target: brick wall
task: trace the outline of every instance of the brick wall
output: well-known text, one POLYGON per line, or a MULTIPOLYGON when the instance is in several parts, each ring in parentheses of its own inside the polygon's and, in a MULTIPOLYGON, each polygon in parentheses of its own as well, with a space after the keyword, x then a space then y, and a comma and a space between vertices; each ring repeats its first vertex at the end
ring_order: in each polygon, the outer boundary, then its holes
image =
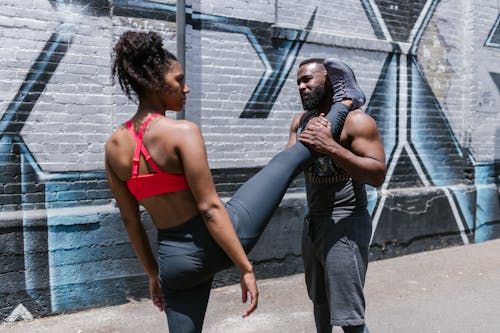
MULTIPOLYGON (((386 181, 379 189, 369 188, 369 210, 373 217, 372 260, 451 245, 485 241, 499 236, 500 115, 498 111, 500 84, 500 10, 494 1, 437 0, 421 1, 346 0, 338 1, 254 0, 190 0, 187 9, 186 78, 191 89, 185 116, 201 126, 218 192, 225 200, 287 143, 289 122, 301 108, 295 80, 298 63, 309 57, 337 57, 351 64, 368 99, 364 110, 375 118, 384 141, 388 170, 386 181)), ((175 1, 109 1, 103 0, 43 1, 7 0, 0 3, 0 175, 0 318, 5 321, 122 302, 129 298, 148 296, 146 280, 131 248, 117 210, 107 188, 103 170, 103 143, 111 132, 133 114, 135 107, 110 80, 110 55, 113 44, 128 29, 154 30, 160 32, 168 49, 176 52, 175 1)), ((298 176, 251 256, 256 263, 291 262, 300 255, 300 232, 305 203, 303 179, 298 176)), ((145 222, 154 246, 155 231, 145 213, 145 222)), ((295 266, 285 272, 301 270, 295 266)))

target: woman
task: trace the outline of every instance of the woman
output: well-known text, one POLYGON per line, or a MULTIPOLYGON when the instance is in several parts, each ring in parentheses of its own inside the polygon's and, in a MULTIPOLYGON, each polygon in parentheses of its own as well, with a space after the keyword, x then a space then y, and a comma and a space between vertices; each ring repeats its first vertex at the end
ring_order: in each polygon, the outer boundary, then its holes
MULTIPOLYGON (((314 155, 304 145, 299 143, 275 156, 268 165, 239 189, 231 200, 224 205, 217 195, 208 164, 203 139, 199 128, 189 121, 168 119, 164 115, 166 110, 181 111, 190 90, 184 80, 183 70, 173 55, 163 48, 162 41, 158 33, 130 32, 123 34, 114 47, 115 55, 112 68, 113 79, 117 78, 124 93, 131 99, 135 95, 138 99, 138 109, 134 116, 112 134, 105 146, 105 165, 110 188, 118 206, 133 247, 147 274, 152 301, 161 310, 166 310, 170 333, 201 331, 213 277, 215 273, 234 264, 241 271, 241 284, 243 303, 250 293, 251 304, 242 316, 247 316, 257 308, 258 294, 253 268, 246 255, 254 245, 280 202, 289 184, 300 171, 314 159, 314 155), (158 264, 151 250, 147 236, 141 223, 139 205, 146 209, 158 231, 158 264)), ((344 116, 333 120, 333 131, 339 131, 336 125, 349 112, 348 108, 337 103, 337 110, 329 114, 344 116)))

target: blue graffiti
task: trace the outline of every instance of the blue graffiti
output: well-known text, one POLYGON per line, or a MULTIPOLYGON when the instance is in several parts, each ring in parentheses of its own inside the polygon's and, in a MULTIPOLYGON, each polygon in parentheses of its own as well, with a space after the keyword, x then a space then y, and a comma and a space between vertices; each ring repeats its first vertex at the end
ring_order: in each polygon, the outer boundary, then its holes
MULTIPOLYGON (((396 51, 387 58, 366 111, 375 118, 380 129, 390 169, 384 188, 398 188, 402 185, 415 187, 436 186, 437 196, 449 215, 456 219, 456 224, 442 225, 442 232, 450 232, 455 229, 465 243, 472 238, 471 231, 475 233, 474 242, 493 238, 495 230, 494 226, 498 221, 498 195, 493 187, 482 188, 477 183, 485 172, 473 159, 471 153, 459 143, 443 111, 423 73, 415 55, 422 36, 439 2, 435 0, 426 2, 425 7, 422 2, 415 4, 421 11, 420 25, 414 28, 413 32, 403 31, 393 25, 383 26, 384 22, 373 18, 370 20, 378 38, 391 41, 390 37, 384 32, 384 28, 390 30, 392 35, 404 40, 409 36, 411 45, 409 55, 401 55, 396 51), (401 79, 407 82, 403 87, 408 100, 402 100, 405 105, 400 105, 401 91, 399 91, 401 79), (400 128, 402 120, 406 124, 405 137, 400 137, 395 129, 400 128), (406 109, 406 119, 401 119, 400 108, 406 109), (455 184, 473 184, 477 185, 473 189, 455 184), (394 94, 382 94, 383 90, 397 92, 394 94), (400 65, 402 59, 406 65, 402 72, 400 65)), ((377 220, 374 225, 381 221, 378 233, 391 232, 394 222, 383 220, 390 217, 387 208, 383 207, 387 201, 376 195, 376 189, 369 188, 369 210, 377 220)), ((365 0, 363 4, 368 16, 373 10, 370 0, 365 0)), ((488 38, 490 44, 495 41, 498 21, 488 38)), ((488 172, 498 172, 495 168, 498 163, 493 163, 488 172)), ((383 234, 378 240, 386 240, 383 234)), ((492 73, 492 77, 495 82, 496 76, 492 73)))
POLYGON ((498 14, 497 18, 488 36, 484 45, 488 47, 500 48, 500 14, 498 14))
POLYGON ((49 0, 49 2, 56 11, 70 9, 78 7, 81 14, 96 16, 109 16, 110 12, 110 0, 49 0))
POLYGON ((411 144, 422 163, 422 167, 432 185, 443 186, 461 183, 463 178, 463 171, 468 161, 449 124, 449 123, 429 85, 420 69, 415 57, 412 57, 411 68, 411 91, 408 95, 411 97, 410 107, 410 116, 411 121, 410 126, 409 137, 411 144))
POLYGON ((496 86, 499 93, 500 95, 500 74, 498 73, 491 73, 490 71, 490 75, 496 86))
MULTIPOLYGON (((260 79, 252 95, 243 112, 241 113, 240 118, 266 118, 275 102, 291 70, 299 52, 306 39, 313 24, 317 9, 315 9, 304 31, 293 30, 292 41, 282 41, 279 46, 281 52, 272 53, 281 55, 272 62, 272 70, 267 70, 260 79)), ((263 52, 261 57, 265 56, 263 52)), ((269 55, 266 55, 266 60, 269 55)))
MULTIPOLYGON (((10 170, 1 176, 3 184, 23 184, 10 197, 24 210, 38 209, 40 213, 23 215, 22 224, 25 289, 31 300, 24 299, 24 303, 28 302, 29 308, 41 312, 75 309, 75 303, 69 300, 74 298, 79 307, 89 304, 100 304, 100 293, 94 293, 90 290, 106 290, 105 283, 113 285, 121 283, 104 277, 100 282, 88 280, 93 276, 85 274, 77 287, 66 279, 74 274, 74 267, 64 264, 68 259, 85 251, 84 242, 73 251, 70 257, 64 247, 70 245, 68 235, 76 240, 82 241, 78 234, 89 234, 96 239, 103 216, 83 212, 80 216, 71 211, 63 215, 52 215, 51 209, 89 206, 98 202, 109 203, 110 194, 105 185, 105 172, 72 172, 50 173, 44 172, 23 140, 20 134, 36 103, 44 91, 51 77, 68 51, 72 41, 72 25, 62 23, 52 35, 29 70, 19 90, 0 120, 1 164, 3 168, 9 165, 16 165, 18 170, 10 170)), ((254 117, 266 117, 282 87, 298 52, 308 34, 295 31, 296 38, 292 41, 283 42, 276 55, 270 50, 264 50, 262 45, 269 49, 272 42, 269 23, 233 19, 189 11, 188 18, 196 29, 207 29, 237 33, 245 35, 266 68, 259 84, 249 102, 245 115, 259 114, 254 117), (266 113, 252 109, 256 102, 265 103, 266 113), (265 91, 266 97, 257 96, 265 91)), ((114 14, 135 17, 155 18, 170 21, 175 20, 175 6, 149 1, 115 1, 114 14)), ((49 3, 57 10, 66 10, 73 5, 81 5, 78 9, 81 14, 94 15, 109 15, 109 1, 71 1, 53 0, 49 3)), ((308 25, 313 25, 314 13, 308 25)))
POLYGON ((14 135, 19 134, 25 122, 37 101, 42 94, 46 86, 52 75, 66 53, 71 43, 71 26, 62 23, 52 35, 31 67, 18 92, 10 104, 0 120, 0 138, 7 134, 14 135))
MULTIPOLYGON (((241 34, 245 36, 261 61, 265 69, 259 81, 239 118, 267 118, 292 68, 298 53, 305 41, 314 22, 317 8, 312 14, 307 25, 304 30, 289 29, 289 38, 278 43, 270 35, 272 23, 268 23, 250 20, 245 20, 197 12, 187 7, 187 22, 190 22, 195 30, 208 30, 241 34)), ((119 0, 114 2, 115 9, 114 14, 130 17, 151 18, 171 21, 175 21, 175 6, 160 3, 152 1, 133 1, 119 0)))
POLYGON ((368 105, 365 112, 372 116, 376 120, 379 131, 384 140, 383 141, 387 164, 389 165, 394 155, 395 149, 399 141, 397 129, 398 127, 398 95, 399 86, 398 81, 399 73, 398 58, 396 54, 392 53, 387 57, 368 105), (387 94, 387 91, 393 91, 393 94, 387 94))
MULTIPOLYGON (((104 172, 91 172, 47 173, 42 170, 20 134, 36 103, 44 92, 48 83, 71 46, 73 26, 68 24, 61 24, 50 37, 29 69, 17 93, 0 119, 0 140, 1 144, 0 167, 7 168, 0 177, 3 184, 20 184, 3 204, 17 204, 23 211, 21 224, 24 269, 22 269, 26 294, 23 298, 23 303, 31 309, 41 313, 54 310, 56 304, 51 292, 53 277, 50 266, 56 264, 50 254, 50 244, 51 234, 69 229, 58 225, 50 226, 50 218, 47 214, 47 209, 57 207, 79 206, 95 202, 94 198, 81 198, 74 195, 78 190, 74 187, 85 186, 84 194, 90 188, 100 188, 104 199, 110 201, 106 186, 98 185, 98 180, 105 180, 104 172), (60 183, 67 187, 67 191, 61 191, 60 183)), ((95 227, 82 223, 81 227, 87 231, 95 227)))
POLYGON ((499 237, 500 232, 498 226, 498 221, 500 221, 500 206, 498 190, 498 186, 495 185, 495 177, 498 177, 498 170, 494 170, 497 165, 493 162, 487 163, 475 163, 475 183, 477 190, 477 206, 475 218, 475 226, 476 230, 475 235, 475 241, 480 242, 499 237))
POLYGON ((366 13, 368 19, 370 23, 377 38, 382 40, 386 38, 386 37, 383 31, 383 28, 380 23, 375 12, 375 9, 370 0, 361 0, 361 3, 366 13))
MULTIPOLYGON (((137 264, 129 245, 124 241, 116 241, 108 247, 109 235, 104 230, 117 222, 110 212, 115 208, 110 206, 109 211, 95 212, 82 209, 96 203, 109 204, 110 198, 103 171, 47 173, 43 171, 20 134, 34 107, 71 45, 72 26, 63 23, 51 36, 27 73, 23 83, 0 120, 0 178, 2 184, 18 184, 7 204, 17 204, 22 211, 23 273, 26 292, 32 300, 29 307, 40 312, 70 310, 91 305, 103 304, 102 294, 114 290, 147 289, 137 276, 124 278, 107 272, 96 278, 98 269, 120 256, 127 267, 137 264), (76 208, 62 213, 54 213, 55 208, 76 208), (96 242, 107 245, 97 248, 88 245, 96 242)), ((429 1, 421 25, 415 30, 409 56, 401 55, 399 45, 387 39, 393 46, 393 52, 388 55, 366 111, 377 120, 383 140, 388 164, 395 163, 395 171, 387 181, 388 187, 400 185, 402 179, 413 186, 425 186, 417 174, 420 170, 431 185, 440 186, 439 195, 451 193, 446 212, 464 221, 465 232, 475 231, 474 240, 478 242, 497 237, 498 229, 494 226, 500 219, 497 187, 489 185, 498 174, 499 162, 483 163, 475 162, 469 151, 461 146, 454 134, 414 55, 422 35, 439 1, 429 1), (399 137, 400 116, 400 79, 408 80, 407 125, 406 137, 399 137), (468 180, 475 186, 474 190, 454 185, 468 180), (407 66, 406 77, 402 78, 401 63, 403 58, 407 66), (397 155, 396 150, 402 141, 409 143, 397 155), (414 173, 408 172, 408 165, 415 166, 414 173), (464 170, 471 173, 464 176, 464 170)), ((187 8, 187 21, 197 30, 210 30, 244 35, 264 66, 265 70, 239 118, 267 118, 278 97, 315 20, 316 9, 312 14, 305 28, 279 31, 269 23, 200 13, 187 8)), ((153 1, 136 1, 114 0, 113 15, 175 21, 175 6, 153 1)), ((49 0, 54 9, 58 10, 74 4, 82 5, 84 15, 110 15, 110 0, 49 0)), ((377 39, 387 38, 384 22, 376 18, 374 0, 361 0, 377 39)), ((488 36, 485 46, 500 48, 500 14, 488 36)), ((369 189, 369 210, 373 215, 379 208, 388 210, 375 189, 369 189)), ((410 31, 399 31, 397 26, 390 24, 389 29, 403 39, 410 35, 410 31)), ((500 76, 496 73, 490 74, 500 92, 500 76)), ((124 294, 114 295, 114 302, 126 301, 124 294)), ((422 0, 414 5, 423 11, 422 0)), ((458 225, 449 228, 462 232, 458 225)), ((388 220, 389 230, 395 223, 388 220)))

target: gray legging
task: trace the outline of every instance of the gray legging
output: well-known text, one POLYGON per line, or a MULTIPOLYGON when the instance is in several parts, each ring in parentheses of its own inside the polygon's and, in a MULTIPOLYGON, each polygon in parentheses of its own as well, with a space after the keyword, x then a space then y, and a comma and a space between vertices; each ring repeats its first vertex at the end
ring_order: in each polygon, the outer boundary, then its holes
MULTIPOLYGON (((170 333, 190 333, 201 332, 214 273, 233 265, 231 261, 210 235, 200 215, 196 217, 176 227, 158 230, 158 258, 160 270, 160 277, 170 333)), ((247 253, 253 248, 283 197, 288 187, 297 175, 318 156, 300 142, 279 153, 261 170, 238 189, 234 195, 225 205, 242 245, 247 253)), ((333 136, 338 138, 349 110, 344 104, 335 103, 326 117, 331 123, 333 136)))

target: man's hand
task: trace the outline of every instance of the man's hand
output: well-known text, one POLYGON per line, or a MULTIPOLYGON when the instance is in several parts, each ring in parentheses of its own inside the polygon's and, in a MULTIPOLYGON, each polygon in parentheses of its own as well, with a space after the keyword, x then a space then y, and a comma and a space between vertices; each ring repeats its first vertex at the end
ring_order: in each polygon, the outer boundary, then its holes
POLYGON ((164 306, 163 297, 159 281, 159 278, 156 276, 157 277, 149 278, 149 283, 150 295, 153 303, 160 311, 164 311, 164 306))
POLYGON ((251 302, 247 310, 243 314, 242 316, 245 317, 249 316, 257 307, 258 303, 258 293, 255 276, 253 272, 247 272, 242 274, 240 282, 242 293, 242 302, 246 304, 248 297, 248 293, 250 293, 251 302))
POLYGON ((323 113, 319 117, 315 117, 310 120, 307 125, 304 131, 299 135, 299 141, 307 145, 312 149, 317 152, 321 154, 331 154, 333 148, 340 146, 333 138, 331 132, 331 125, 328 119, 325 118, 323 113))

